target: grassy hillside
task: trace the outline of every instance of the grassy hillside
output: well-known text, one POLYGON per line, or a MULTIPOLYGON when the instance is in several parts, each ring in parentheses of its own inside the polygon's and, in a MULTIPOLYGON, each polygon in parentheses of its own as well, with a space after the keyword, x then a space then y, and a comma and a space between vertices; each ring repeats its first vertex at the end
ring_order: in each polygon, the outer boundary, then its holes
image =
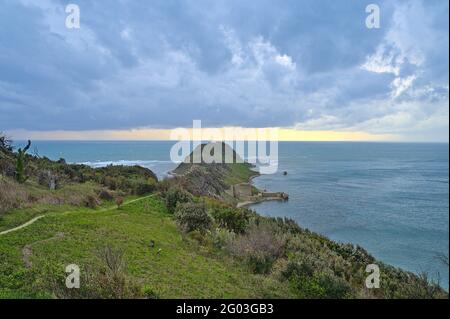
POLYGON ((155 195, 124 206, 120 209, 113 207, 106 210, 77 209, 65 212, 54 212, 32 225, 22 230, 0 237, 0 297, 52 297, 56 287, 51 283, 56 279, 64 280, 66 264, 76 264, 85 269, 102 261, 98 259, 97 252, 107 246, 122 252, 125 264, 124 272, 144 290, 162 298, 227 298, 270 297, 289 296, 288 286, 268 277, 249 273, 245 266, 237 262, 222 252, 208 249, 194 240, 184 236, 178 229, 176 224, 168 213, 162 200, 155 195), (24 250, 25 246, 32 246, 31 253, 26 258, 24 250), (27 267, 25 258, 32 265, 27 267), (151 240, 156 244, 151 247, 151 240))

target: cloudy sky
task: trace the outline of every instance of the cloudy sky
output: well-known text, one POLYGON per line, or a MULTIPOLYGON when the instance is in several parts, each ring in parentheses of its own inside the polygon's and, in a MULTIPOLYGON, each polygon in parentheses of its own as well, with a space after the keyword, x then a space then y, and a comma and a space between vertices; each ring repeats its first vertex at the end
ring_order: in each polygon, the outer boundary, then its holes
POLYGON ((279 127, 298 132, 332 132, 345 135, 353 132, 366 136, 411 141, 448 141, 449 65, 449 9, 447 0, 376 1, 316 0, 260 0, 256 1, 228 0, 159 0, 69 1, 79 6, 81 12, 81 29, 69 29, 65 27, 67 1, 51 0, 0 0, 0 130, 18 137, 81 136, 127 132, 132 139, 134 133, 178 127, 190 127, 194 119, 202 120, 202 125, 208 127, 279 127), (366 5, 376 3, 381 9, 380 29, 366 28, 366 5))

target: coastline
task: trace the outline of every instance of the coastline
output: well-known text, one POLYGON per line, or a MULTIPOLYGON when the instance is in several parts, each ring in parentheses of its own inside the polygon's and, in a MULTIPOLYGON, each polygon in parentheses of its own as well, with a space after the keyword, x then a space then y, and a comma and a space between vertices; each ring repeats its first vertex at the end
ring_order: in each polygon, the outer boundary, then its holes
MULTIPOLYGON (((237 205, 236 203, 236 208, 240 208, 247 207, 251 205, 269 201, 286 201, 289 199, 289 195, 287 193, 283 192, 267 192, 266 190, 262 191, 255 187, 252 180, 262 175, 258 172, 254 171, 255 175, 250 176, 248 183, 249 184, 254 188, 258 189, 260 195, 261 194, 263 195, 258 197, 250 200, 244 200, 238 201, 237 205), (264 196, 264 194, 269 194, 275 196, 264 196)), ((237 185, 232 185, 235 186, 237 185)))

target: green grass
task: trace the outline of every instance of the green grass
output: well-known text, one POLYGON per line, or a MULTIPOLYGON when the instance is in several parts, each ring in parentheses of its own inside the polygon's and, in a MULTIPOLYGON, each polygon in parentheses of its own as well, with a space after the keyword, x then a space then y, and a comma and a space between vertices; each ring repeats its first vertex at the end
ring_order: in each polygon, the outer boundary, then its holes
MULTIPOLYGON (((40 199, 42 203, 28 204, 26 208, 16 209, 0 214, 0 232, 9 229, 16 227, 30 220, 35 217, 42 215, 46 215, 50 213, 56 214, 62 212, 79 209, 79 207, 68 205, 70 204, 50 204, 53 202, 58 202, 67 203, 71 202, 79 204, 82 203, 84 198, 88 195, 96 196, 96 191, 99 187, 93 183, 75 184, 67 185, 63 188, 53 191, 47 190, 30 183, 26 185, 29 192, 29 196, 40 199)), ((100 208, 105 208, 114 204, 106 202, 101 204, 100 208)))
POLYGON ((236 163, 232 164, 227 164, 230 169, 230 173, 225 176, 225 182, 229 185, 233 185, 241 183, 248 182, 251 177, 254 176, 258 175, 258 173, 254 171, 249 168, 248 164, 242 163, 236 163))
MULTIPOLYGON (((150 287, 162 298, 246 298, 291 296, 288 286, 267 276, 254 275, 244 266, 235 262, 225 255, 183 238, 161 200, 154 196, 124 206, 120 209, 112 208, 105 208, 98 210, 75 208, 66 213, 62 210, 53 212, 28 227, 15 232, 0 236, 0 298, 39 298, 52 296, 50 289, 42 289, 50 278, 60 278, 65 275, 65 267, 69 264, 78 264, 82 270, 87 265, 95 263, 95 252, 107 245, 123 250, 128 274, 145 286, 150 287), (31 268, 26 268, 23 260, 22 251, 25 245, 32 245, 31 268), (65 233, 63 238, 54 238, 56 233, 65 233), (149 242, 155 240, 156 247, 151 248, 149 242), (161 248, 161 254, 156 253, 161 248)), ((39 214, 43 211, 35 210, 16 211, 8 215, 7 221, 2 224, 3 228, 22 223, 24 218, 39 214)))

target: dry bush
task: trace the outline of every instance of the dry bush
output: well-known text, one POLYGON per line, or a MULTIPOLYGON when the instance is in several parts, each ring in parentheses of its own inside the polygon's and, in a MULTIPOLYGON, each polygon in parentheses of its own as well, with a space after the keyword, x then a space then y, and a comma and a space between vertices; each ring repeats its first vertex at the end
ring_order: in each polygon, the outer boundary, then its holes
POLYGON ((5 179, 0 176, 0 214, 4 213, 10 210, 22 207, 24 204, 28 202, 29 198, 29 194, 23 186, 13 181, 8 181, 10 180, 5 179))
POLYGON ((279 235, 271 224, 265 223, 251 223, 246 234, 238 236, 229 244, 228 248, 231 254, 248 262, 254 272, 259 273, 268 273, 271 269, 274 262, 284 254, 285 246, 285 239, 279 235))
POLYGON ((118 209, 123 205, 124 201, 123 197, 118 197, 116 200, 116 204, 118 209))
POLYGON ((94 196, 90 195, 89 195, 86 197, 85 206, 92 209, 98 208, 97 207, 101 204, 98 198, 94 196))
POLYGON ((400 288, 400 292, 397 298, 416 299, 432 299, 439 298, 448 299, 448 294, 439 286, 439 281, 435 281, 431 280, 426 272, 423 272, 413 278, 411 278, 409 282, 407 282, 400 288))
POLYGON ((52 290, 57 298, 66 299, 127 299, 144 298, 148 297, 157 298, 153 290, 151 296, 135 281, 128 276, 125 271, 126 267, 123 256, 123 252, 108 246, 98 251, 96 255, 98 262, 95 266, 91 265, 81 272, 80 285, 80 289, 69 289, 65 287, 65 281, 60 279, 52 282, 52 290))
POLYGON ((114 197, 111 193, 106 190, 101 190, 98 195, 100 199, 108 201, 112 201, 114 198, 114 197))

